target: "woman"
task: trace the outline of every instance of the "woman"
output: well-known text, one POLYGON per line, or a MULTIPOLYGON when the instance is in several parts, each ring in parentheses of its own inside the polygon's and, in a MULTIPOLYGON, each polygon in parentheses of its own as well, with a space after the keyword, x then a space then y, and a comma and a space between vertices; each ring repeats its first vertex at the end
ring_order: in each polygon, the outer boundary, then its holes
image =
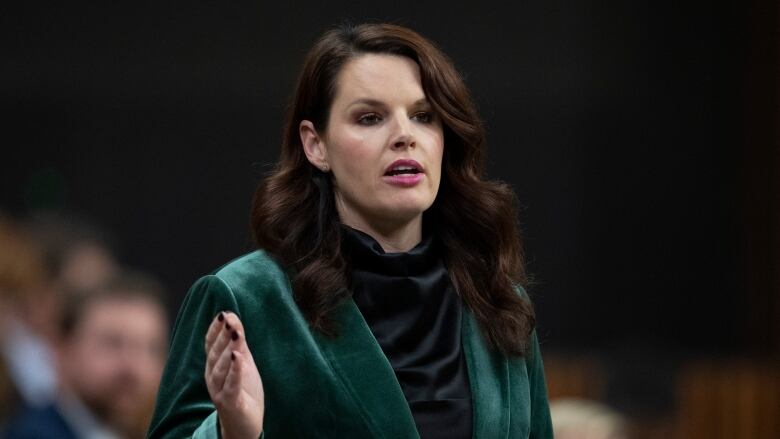
POLYGON ((289 112, 279 166, 256 190, 251 225, 259 250, 242 257, 194 283, 180 311, 149 437, 252 437, 433 438, 552 437, 542 364, 534 331, 533 309, 522 288, 523 265, 513 192, 503 184, 481 180, 485 135, 465 85, 448 58, 431 43, 409 29, 393 25, 371 24, 332 30, 323 35, 307 56, 289 112))

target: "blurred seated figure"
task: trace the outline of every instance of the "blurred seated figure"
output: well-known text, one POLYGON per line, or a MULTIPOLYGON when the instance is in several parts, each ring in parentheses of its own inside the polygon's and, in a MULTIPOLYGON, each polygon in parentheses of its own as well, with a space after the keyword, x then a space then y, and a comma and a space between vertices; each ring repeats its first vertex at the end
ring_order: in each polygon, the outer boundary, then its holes
POLYGON ((5 217, 0 218, 0 424, 15 412, 28 407, 42 407, 51 403, 56 391, 56 375, 51 344, 59 338, 58 320, 60 303, 67 291, 91 288, 109 278, 116 269, 115 260, 107 244, 106 234, 88 221, 73 214, 43 212, 34 214, 23 225, 5 217))
POLYGON ((29 233, 43 251, 46 265, 57 287, 67 291, 90 289, 106 281, 117 269, 118 265, 112 250, 109 233, 85 217, 72 213, 41 211, 32 214, 26 224, 29 233))
POLYGON ((107 282, 94 289, 71 295, 63 305, 61 320, 61 338, 56 348, 58 368, 59 390, 54 403, 44 408, 30 408, 9 422, 5 437, 9 439, 30 438, 61 438, 98 439, 143 437, 150 417, 167 351, 168 326, 161 288, 151 279, 138 273, 120 272, 107 282))
POLYGON ((41 337, 37 332, 38 327, 28 318, 30 314, 25 311, 35 303, 40 303, 45 308, 51 291, 46 288, 47 284, 42 254, 17 223, 7 217, 0 215, 0 427, 19 407, 42 405, 50 402, 54 394, 55 382, 53 368, 53 356, 47 345, 39 341, 41 337))
POLYGON ((584 399, 568 398, 553 400, 550 405, 554 433, 556 439, 629 439, 627 423, 624 417, 609 407, 598 402, 584 399))

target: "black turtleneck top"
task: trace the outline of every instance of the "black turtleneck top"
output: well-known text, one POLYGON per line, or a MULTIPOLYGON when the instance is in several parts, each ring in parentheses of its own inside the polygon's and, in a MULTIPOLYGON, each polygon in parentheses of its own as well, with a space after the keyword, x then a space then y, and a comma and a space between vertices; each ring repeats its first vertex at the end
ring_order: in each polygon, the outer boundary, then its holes
POLYGON ((472 438, 472 404, 467 370, 461 342, 462 304, 452 285, 442 257, 441 246, 434 234, 424 228, 422 241, 408 252, 385 253, 380 244, 368 234, 343 225, 343 249, 352 267, 351 286, 354 300, 393 369, 408 402, 421 439, 444 438, 451 439, 472 438))

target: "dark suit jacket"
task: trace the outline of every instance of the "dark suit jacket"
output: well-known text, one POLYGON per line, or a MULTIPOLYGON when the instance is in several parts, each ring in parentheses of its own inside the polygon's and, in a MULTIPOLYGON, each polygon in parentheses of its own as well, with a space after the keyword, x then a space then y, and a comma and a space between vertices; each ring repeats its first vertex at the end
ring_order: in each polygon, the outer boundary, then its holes
POLYGON ((43 438, 52 439, 77 439, 74 432, 59 412, 55 405, 50 405, 44 408, 30 408, 25 410, 17 417, 11 420, 6 429, 0 437, 7 439, 39 439, 43 438))
POLYGON ((2 355, 0 355, 0 427, 5 420, 10 418, 15 414, 26 408, 26 405, 17 388, 11 376, 6 362, 2 355))
MULTIPOLYGON (((419 438, 412 415, 393 370, 354 302, 350 298, 339 308, 336 315, 342 335, 332 339, 311 331, 294 301, 289 280, 280 267, 264 251, 255 251, 198 280, 190 290, 181 308, 174 327, 170 355, 162 380, 148 438, 218 437, 217 417, 204 381, 205 362, 204 341, 208 326, 219 311, 230 310, 236 313, 244 324, 247 342, 261 375, 265 393, 264 438, 419 438)), ((523 358, 507 358, 489 350, 473 315, 464 308, 462 336, 473 400, 474 438, 553 438, 541 357, 535 333, 529 354, 523 358)))

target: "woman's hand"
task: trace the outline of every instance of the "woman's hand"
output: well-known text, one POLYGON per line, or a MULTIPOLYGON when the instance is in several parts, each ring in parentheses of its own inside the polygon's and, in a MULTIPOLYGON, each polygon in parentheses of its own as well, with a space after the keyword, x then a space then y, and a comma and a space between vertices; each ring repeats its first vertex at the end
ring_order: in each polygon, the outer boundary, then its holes
POLYGON ((206 359, 205 378, 209 394, 217 410, 223 439, 244 438, 258 438, 262 431, 264 412, 264 395, 262 383, 258 370, 246 343, 243 325, 235 314, 230 312, 220 312, 214 319, 208 330, 205 342, 206 359))

